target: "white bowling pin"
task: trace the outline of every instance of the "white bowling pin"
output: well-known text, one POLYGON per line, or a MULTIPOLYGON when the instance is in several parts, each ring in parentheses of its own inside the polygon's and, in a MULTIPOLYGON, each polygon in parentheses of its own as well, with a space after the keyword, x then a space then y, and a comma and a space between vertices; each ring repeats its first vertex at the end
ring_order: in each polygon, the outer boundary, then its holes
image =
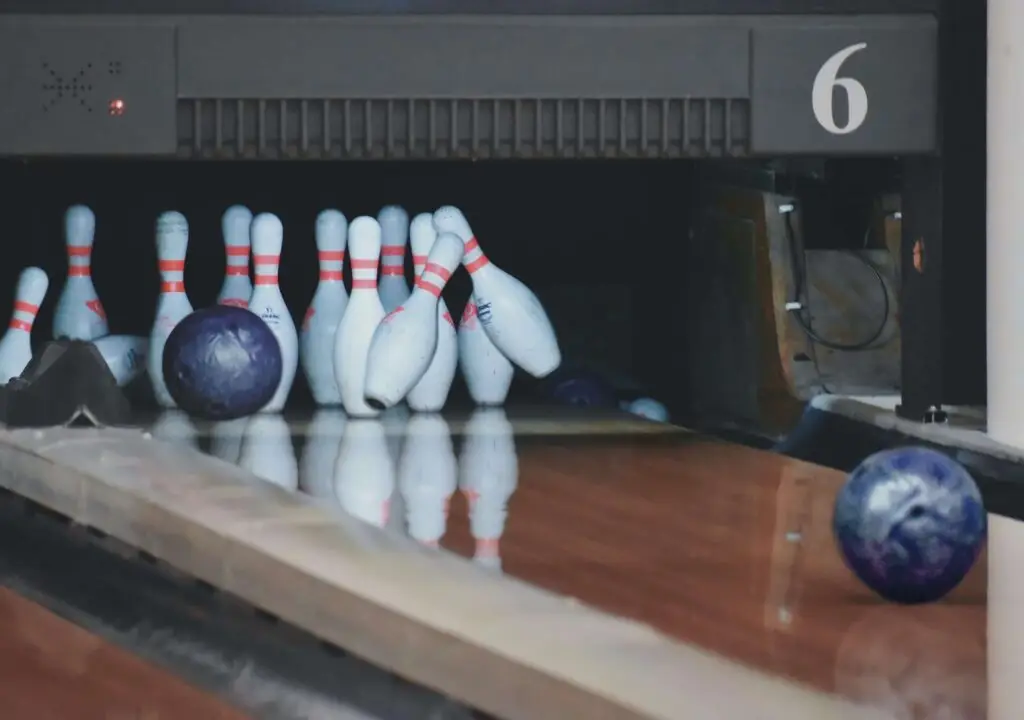
POLYGON ((414 414, 407 425, 404 447, 398 469, 398 487, 405 506, 405 514, 409 535, 422 544, 436 547, 445 533, 448 519, 449 499, 457 487, 458 467, 449 428, 444 419, 439 414, 414 414))
POLYGON ((278 272, 283 241, 283 225, 278 217, 269 213, 261 213, 254 218, 251 227, 251 244, 254 268, 254 289, 247 308, 264 321, 278 340, 282 358, 282 373, 278 388, 269 402, 262 408, 262 412, 280 412, 284 407, 293 384, 298 364, 298 335, 293 319, 281 293, 278 281, 278 272))
POLYGON ((406 280, 404 259, 409 232, 409 220, 407 212, 401 207, 393 205, 384 207, 379 213, 377 219, 381 229, 381 245, 379 295, 386 314, 403 304, 410 294, 410 289, 406 280))
POLYGON ((631 402, 623 401, 622 408, 630 413, 643 418, 657 422, 669 422, 669 414, 667 408, 661 403, 649 397, 643 397, 635 399, 631 402))
POLYGON ((500 540, 505 528, 509 501, 518 484, 518 464, 513 429, 503 410, 499 408, 480 408, 473 413, 465 429, 459 464, 459 486, 468 503, 471 533, 475 540, 474 561, 489 568, 501 569, 500 540))
POLYGON ((347 419, 343 409, 317 409, 308 429, 299 469, 299 486, 304 492, 314 498, 335 500, 335 487, 334 476, 340 445, 347 419))
POLYGON ((119 386, 125 386, 135 379, 143 370, 146 366, 148 352, 150 343, 148 338, 140 336, 118 335, 110 335, 93 341, 110 370, 119 386))
POLYGON ((247 308, 252 292, 252 286, 249 273, 250 228, 253 218, 252 212, 244 206, 236 205, 228 208, 222 216, 221 227, 226 256, 226 268, 225 277, 216 304, 247 308))
POLYGON ((346 217, 338 210, 325 210, 316 217, 315 238, 318 253, 319 271, 319 282, 311 303, 305 314, 300 335, 300 361, 316 404, 321 406, 340 405, 341 397, 334 371, 333 359, 336 333, 348 302, 348 297, 343 280, 343 267, 348 228, 346 217))
POLYGON ((231 464, 238 464, 240 459, 242 446, 249 418, 239 418, 231 420, 214 422, 210 429, 210 455, 231 464))
POLYGON ((416 279, 414 291, 405 302, 386 316, 375 331, 368 355, 365 389, 367 402, 380 408, 390 407, 403 399, 424 375, 433 360, 438 342, 438 311, 441 294, 452 273, 459 265, 462 257, 463 243, 455 234, 442 233, 437 238, 429 254, 423 273, 416 279))
POLYGON ((68 276, 54 312, 53 335, 55 339, 92 340, 109 333, 105 311, 95 291, 91 275, 91 258, 95 233, 95 216, 87 206, 77 205, 69 208, 65 215, 65 239, 68 258, 68 276))
POLYGON ((190 449, 199 450, 198 431, 186 413, 175 409, 162 412, 150 429, 150 434, 155 438, 162 441, 183 446, 190 449))
POLYGON ((238 465, 259 478, 288 490, 296 490, 298 486, 298 463, 288 424, 280 415, 269 413, 260 413, 250 417, 243 438, 238 465))
MULTIPOLYGON (((438 300, 438 320, 437 343, 433 358, 423 376, 409 392, 406 399, 410 407, 417 412, 437 412, 442 409, 447 399, 457 369, 458 359, 458 346, 456 328, 443 297, 438 300)), ((422 274, 437 236, 430 213, 421 213, 414 218, 410 227, 410 243, 413 255, 415 277, 419 278, 422 274)))
POLYGON ((161 291, 157 301, 156 318, 150 335, 146 366, 156 400, 162 408, 175 408, 176 404, 167 389, 163 374, 163 353, 167 338, 179 322, 194 310, 186 294, 183 280, 189 235, 188 223, 181 213, 171 211, 160 214, 156 226, 156 243, 159 273, 161 277, 161 291))
POLYGON ((475 297, 471 295, 464 308, 457 333, 458 351, 458 361, 470 395, 477 404, 483 406, 497 406, 505 403, 514 375, 514 366, 497 348, 480 323, 475 297))
POLYGON ((450 232, 460 237, 465 243, 464 265, 471 275, 477 315, 485 331, 499 350, 515 364, 537 378, 546 377, 561 364, 561 354, 554 330, 543 307, 535 294, 521 282, 491 263, 482 251, 467 221, 460 210, 452 206, 445 206, 435 212, 433 218, 434 224, 439 233, 450 232))
POLYGON ((335 471, 335 495, 343 509, 352 516, 378 527, 384 527, 388 522, 391 498, 395 488, 395 468, 389 453, 383 424, 378 419, 351 419, 347 422, 340 446, 335 471))
POLYGON ((19 377, 33 357, 31 342, 31 333, 34 321, 47 292, 49 280, 45 271, 36 267, 30 267, 21 272, 16 288, 13 309, 8 329, 0 341, 0 384, 5 384, 15 377, 19 377))
POLYGON ((352 290, 347 307, 336 333, 334 352, 334 371, 345 410, 351 417, 376 417, 380 412, 366 403, 364 392, 369 348, 375 331, 385 314, 377 289, 377 273, 381 247, 381 227, 373 217, 363 216, 353 220, 349 227, 349 255, 352 274, 352 290))

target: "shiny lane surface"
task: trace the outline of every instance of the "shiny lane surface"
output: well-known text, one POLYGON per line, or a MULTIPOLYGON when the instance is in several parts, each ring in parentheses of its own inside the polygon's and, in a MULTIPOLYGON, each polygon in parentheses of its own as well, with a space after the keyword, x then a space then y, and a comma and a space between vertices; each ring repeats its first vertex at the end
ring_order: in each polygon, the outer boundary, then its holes
POLYGON ((0 588, 0 700, 5 718, 40 720, 179 720, 187 718, 210 720, 242 720, 246 716, 161 669, 117 647, 5 588, 0 588))
POLYGON ((470 416, 443 419, 394 411, 379 421, 355 421, 331 410, 289 423, 270 415, 199 430, 180 417, 164 416, 155 423, 153 434, 210 452, 281 485, 304 490, 368 522, 474 559, 477 563, 616 614, 648 623, 669 635, 753 667, 856 700, 892 718, 985 718, 985 558, 962 586, 942 604, 912 608, 889 605, 872 596, 844 567, 831 539, 832 502, 844 477, 838 472, 759 451, 687 434, 607 433, 608 422, 559 422, 550 413, 532 418, 500 410, 478 410, 470 416))

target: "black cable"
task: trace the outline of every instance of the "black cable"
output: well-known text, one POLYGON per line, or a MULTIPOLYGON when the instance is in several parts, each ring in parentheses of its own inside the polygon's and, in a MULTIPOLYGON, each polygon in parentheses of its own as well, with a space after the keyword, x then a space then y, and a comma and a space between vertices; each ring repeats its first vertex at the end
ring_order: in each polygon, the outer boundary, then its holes
POLYGON ((792 313, 798 324, 811 341, 826 348, 839 351, 856 352, 871 349, 884 332, 889 322, 890 304, 888 289, 885 279, 880 270, 860 254, 851 251, 850 253, 864 264, 875 274, 881 288, 883 301, 883 310, 881 323, 867 339, 855 343, 847 344, 831 341, 821 336, 813 329, 811 320, 803 315, 807 307, 803 297, 806 291, 806 269, 801 261, 797 246, 796 233, 793 227, 791 218, 792 212, 784 213, 784 221, 795 284, 794 300, 800 307, 792 313))

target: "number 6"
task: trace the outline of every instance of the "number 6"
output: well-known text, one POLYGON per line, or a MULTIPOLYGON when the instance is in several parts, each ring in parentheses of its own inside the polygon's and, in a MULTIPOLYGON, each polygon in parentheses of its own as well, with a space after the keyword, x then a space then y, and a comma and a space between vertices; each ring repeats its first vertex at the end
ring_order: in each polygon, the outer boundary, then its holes
POLYGON ((832 55, 821 67, 816 75, 812 87, 812 109, 817 122, 828 132, 835 135, 844 135, 854 132, 863 125, 868 113, 868 96, 865 88, 857 79, 837 76, 843 64, 850 56, 866 48, 867 44, 862 42, 847 47, 832 55), (844 89, 847 97, 848 115, 846 124, 841 127, 836 125, 833 110, 833 92, 836 87, 844 89))

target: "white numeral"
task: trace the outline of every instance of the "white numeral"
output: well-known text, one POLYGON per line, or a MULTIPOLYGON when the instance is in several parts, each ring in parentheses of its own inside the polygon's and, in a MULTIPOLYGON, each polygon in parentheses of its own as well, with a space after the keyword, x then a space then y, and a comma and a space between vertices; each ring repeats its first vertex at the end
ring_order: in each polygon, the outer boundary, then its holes
POLYGON ((812 109, 817 122, 828 132, 835 135, 844 135, 854 132, 863 125, 868 113, 868 98, 866 90, 862 84, 854 78, 837 76, 843 64, 852 55, 866 48, 867 44, 862 42, 847 47, 832 55, 820 68, 814 80, 812 88, 812 109), (844 90, 847 98, 848 116, 846 124, 841 127, 836 124, 833 111, 833 92, 836 87, 844 90))

